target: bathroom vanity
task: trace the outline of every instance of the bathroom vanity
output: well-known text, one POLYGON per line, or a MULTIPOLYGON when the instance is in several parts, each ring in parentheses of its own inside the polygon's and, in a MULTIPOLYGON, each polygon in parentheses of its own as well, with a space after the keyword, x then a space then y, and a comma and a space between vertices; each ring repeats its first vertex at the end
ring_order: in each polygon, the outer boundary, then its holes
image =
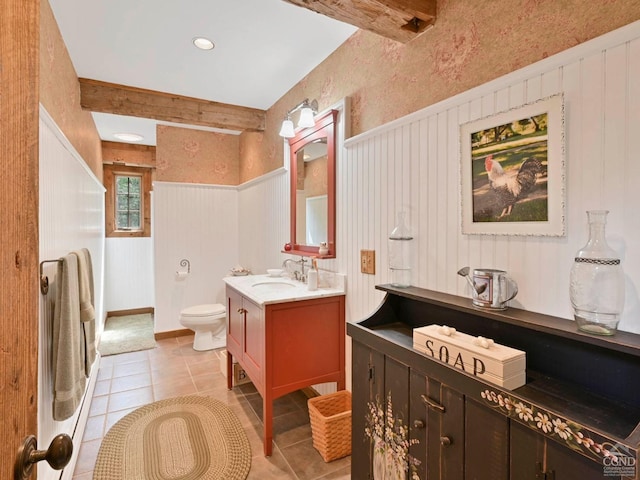
POLYGON ((413 287, 401 288, 383 285, 375 287, 387 293, 382 305, 366 320, 347 324, 348 335, 352 337, 352 426, 352 478, 393 478, 503 480, 569 480, 638 478, 637 466, 640 437, 640 336, 620 331, 613 337, 597 337, 578 332, 573 321, 512 308, 499 312, 473 307, 470 299, 413 287), (464 370, 444 349, 423 353, 414 348, 412 329, 432 324, 445 325, 470 335, 487 338, 526 352, 526 384, 512 390, 484 380, 469 369, 464 370), (406 456, 396 454, 405 445, 413 461, 408 469, 406 456), (383 432, 389 427, 381 439, 376 432, 383 432))
POLYGON ((282 278, 274 278, 262 275, 250 275, 242 277, 226 277, 227 315, 227 375, 228 389, 232 388, 232 366, 234 358, 244 369, 263 399, 263 438, 264 454, 269 457, 272 453, 273 423, 273 401, 277 398, 305 387, 326 382, 337 382, 338 391, 345 388, 345 298, 344 287, 332 288, 321 288, 310 292, 305 284, 282 278))

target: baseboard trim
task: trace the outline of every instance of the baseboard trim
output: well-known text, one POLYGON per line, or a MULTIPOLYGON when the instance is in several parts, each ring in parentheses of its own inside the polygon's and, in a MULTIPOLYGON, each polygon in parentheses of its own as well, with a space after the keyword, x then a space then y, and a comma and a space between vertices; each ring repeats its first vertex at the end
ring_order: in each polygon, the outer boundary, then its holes
POLYGON ((142 308, 132 309, 113 311, 107 312, 107 317, 114 317, 131 315, 144 314, 151 313, 149 314, 154 314, 154 307, 146 307, 142 308))
POLYGON ((193 331, 189 329, 180 329, 182 330, 177 330, 161 332, 155 333, 154 336, 156 341, 190 335, 193 335, 193 331))

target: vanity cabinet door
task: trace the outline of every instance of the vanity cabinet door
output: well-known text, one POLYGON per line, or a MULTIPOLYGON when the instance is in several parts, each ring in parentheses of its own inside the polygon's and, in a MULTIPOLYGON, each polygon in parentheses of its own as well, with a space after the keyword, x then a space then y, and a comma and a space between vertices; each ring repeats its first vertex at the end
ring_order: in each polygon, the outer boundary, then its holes
POLYGON ((264 376, 265 348, 265 336, 264 313, 263 309, 246 298, 243 298, 243 305, 245 318, 244 329, 244 338, 243 365, 252 381, 258 390, 262 393, 264 386, 264 376))
POLYGON ((244 319, 243 300, 242 296, 232 289, 227 288, 227 349, 238 361, 242 361, 242 353, 244 349, 244 319))

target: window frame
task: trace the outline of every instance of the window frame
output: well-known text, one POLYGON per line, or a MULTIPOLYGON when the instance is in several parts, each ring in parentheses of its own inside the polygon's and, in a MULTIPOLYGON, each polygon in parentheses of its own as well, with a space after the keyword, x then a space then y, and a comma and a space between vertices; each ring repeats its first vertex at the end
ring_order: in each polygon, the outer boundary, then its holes
POLYGON ((143 178, 141 174, 128 174, 114 173, 114 184, 116 187, 114 192, 115 200, 114 219, 117 231, 129 231, 136 232, 144 229, 144 211, 143 178), (121 196, 127 196, 127 208, 126 210, 128 223, 131 224, 132 213, 138 213, 138 226, 124 228, 118 224, 118 216, 125 211, 119 208, 120 203, 118 198, 121 196), (127 179, 128 187, 126 195, 120 192, 118 184, 120 179, 127 179), (130 187, 133 179, 137 179, 139 191, 137 194, 132 194, 130 187), (136 197, 138 198, 138 208, 134 211, 131 206, 131 199, 136 197))
POLYGON ((151 168, 137 167, 114 164, 103 164, 103 179, 106 190, 105 197, 105 233, 106 237, 150 237, 151 229, 150 206, 151 176, 151 168), (116 179, 119 176, 137 176, 141 178, 141 190, 140 194, 141 208, 141 228, 135 230, 131 229, 116 229, 116 216, 117 212, 116 203, 117 192, 116 179))

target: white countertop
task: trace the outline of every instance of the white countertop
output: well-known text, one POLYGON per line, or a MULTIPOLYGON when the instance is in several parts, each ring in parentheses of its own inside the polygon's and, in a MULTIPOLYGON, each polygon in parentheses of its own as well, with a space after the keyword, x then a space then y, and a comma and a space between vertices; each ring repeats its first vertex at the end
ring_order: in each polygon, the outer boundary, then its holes
POLYGON ((320 287, 314 291, 309 291, 306 284, 286 277, 272 277, 268 275, 229 276, 222 279, 225 283, 259 305, 264 305, 311 299, 330 296, 345 295, 345 288, 344 275, 338 274, 333 274, 337 278, 332 287, 320 287))

